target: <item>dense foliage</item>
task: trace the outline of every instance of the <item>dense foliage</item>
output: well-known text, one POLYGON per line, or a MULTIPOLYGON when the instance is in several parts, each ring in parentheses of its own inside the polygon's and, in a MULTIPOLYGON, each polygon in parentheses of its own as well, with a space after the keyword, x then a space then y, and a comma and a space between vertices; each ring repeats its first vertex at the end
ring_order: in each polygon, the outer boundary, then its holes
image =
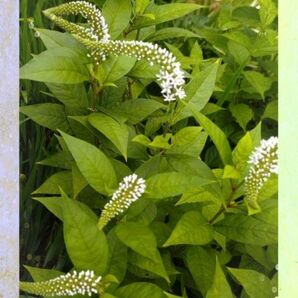
MULTIPOLYGON (((123 0, 90 1, 98 6, 97 16, 93 5, 90 11, 77 3, 75 8, 50 8, 66 1, 39 1, 31 7, 26 0, 21 0, 21 80, 21 156, 22 166, 21 221, 21 260, 36 283, 21 283, 21 289, 34 294, 83 296, 88 294, 107 298, 204 297, 210 298, 251 297, 269 298, 277 295, 277 137, 277 108, 277 3, 272 0, 173 1, 123 0), (40 15, 45 8, 45 16, 40 15)), ((30 280, 22 270, 22 279, 30 280)))

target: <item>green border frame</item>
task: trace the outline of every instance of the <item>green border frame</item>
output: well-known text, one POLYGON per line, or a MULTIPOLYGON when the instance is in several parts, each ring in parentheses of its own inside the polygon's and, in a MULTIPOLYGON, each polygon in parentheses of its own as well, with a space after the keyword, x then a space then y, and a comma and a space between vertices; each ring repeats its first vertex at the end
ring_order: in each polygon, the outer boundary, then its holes
POLYGON ((297 214, 298 210, 298 174, 297 170, 298 162, 298 116, 294 114, 298 109, 298 57, 297 53, 298 47, 298 22, 297 18, 298 8, 298 0, 280 0, 279 3, 279 169, 279 271, 279 298, 294 298, 298 297, 298 288, 297 284, 298 276, 298 218, 297 214))

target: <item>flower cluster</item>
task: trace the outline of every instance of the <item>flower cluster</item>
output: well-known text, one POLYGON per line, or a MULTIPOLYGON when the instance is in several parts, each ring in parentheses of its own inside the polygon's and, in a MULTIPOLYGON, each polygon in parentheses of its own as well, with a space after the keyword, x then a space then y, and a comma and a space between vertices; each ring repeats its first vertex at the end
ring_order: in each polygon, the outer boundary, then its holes
POLYGON ((177 98, 182 99, 185 97, 185 93, 183 89, 183 85, 185 84, 183 72, 182 72, 180 63, 178 63, 175 56, 170 52, 165 49, 160 47, 156 44, 148 43, 150 42, 136 41, 135 40, 129 41, 119 41, 115 40, 105 44, 99 42, 97 47, 103 48, 107 53, 111 53, 115 55, 124 55, 128 56, 135 57, 139 60, 147 60, 152 67, 155 64, 159 64, 161 69, 156 79, 160 82, 162 88, 162 92, 165 101, 175 101, 177 98))
POLYGON ((173 54, 167 50, 160 47, 156 44, 140 41, 127 41, 119 40, 111 41, 108 32, 108 28, 100 11, 92 4, 83 1, 71 2, 49 9, 43 13, 59 26, 74 35, 76 39, 85 45, 90 51, 89 57, 92 57, 96 64, 105 60, 108 54, 113 54, 117 56, 123 55, 135 57, 139 60, 145 60, 149 62, 152 67, 155 63, 161 66, 157 79, 162 89, 164 101, 169 102, 185 98, 185 93, 183 87, 185 83, 183 71, 181 69, 181 65, 173 54), (69 22, 60 17, 60 15, 76 14, 81 13, 87 20, 90 27, 86 28, 69 22))
POLYGON ((119 185, 118 189, 114 192, 112 197, 110 201, 105 205, 101 215, 97 226, 101 229, 113 218, 118 215, 124 212, 130 205, 141 197, 144 192, 146 187, 144 179, 140 178, 135 174, 131 174, 133 175, 126 176, 123 180, 119 185))
POLYGON ((261 146, 256 148, 251 154, 248 162, 251 166, 248 174, 245 180, 246 197, 248 201, 252 206, 256 206, 259 192, 265 183, 269 178, 273 174, 278 174, 278 151, 277 153, 278 145, 278 137, 272 137, 267 140, 261 140, 261 146))
POLYGON ((73 296, 79 294, 85 295, 92 296, 93 293, 98 294, 101 286, 101 276, 96 277, 93 271, 88 270, 78 272, 74 270, 72 273, 67 273, 66 275, 62 275, 56 278, 47 281, 41 282, 21 282, 21 289, 32 294, 44 296, 73 296))

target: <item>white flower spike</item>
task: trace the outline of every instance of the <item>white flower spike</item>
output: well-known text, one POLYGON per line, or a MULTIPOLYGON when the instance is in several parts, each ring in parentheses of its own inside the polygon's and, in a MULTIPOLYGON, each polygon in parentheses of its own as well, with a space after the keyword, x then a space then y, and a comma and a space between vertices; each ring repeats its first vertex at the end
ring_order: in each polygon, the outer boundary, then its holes
POLYGON ((100 290, 102 287, 101 280, 101 276, 95 276, 94 272, 89 270, 83 271, 78 272, 74 270, 74 271, 50 280, 42 282, 21 282, 21 289, 29 293, 37 295, 46 296, 73 296, 78 294, 92 296, 92 294, 99 294, 100 290))
POLYGON ((131 204, 140 198, 145 191, 146 186, 145 184, 145 180, 139 177, 135 174, 131 174, 133 175, 126 176, 123 180, 119 185, 118 189, 114 192, 112 197, 110 201, 105 205, 100 217, 98 224, 98 226, 101 230, 112 218, 122 213, 127 209, 128 209, 131 204))
POLYGON ((248 163, 251 164, 248 175, 245 179, 245 183, 246 197, 249 204, 253 207, 257 208, 257 201, 259 193, 265 183, 269 178, 273 174, 278 174, 278 137, 272 137, 267 140, 261 140, 261 146, 257 147, 250 156, 248 163))
POLYGON ((96 64, 98 64, 106 59, 107 55, 112 54, 118 56, 123 55, 135 57, 139 60, 147 60, 151 66, 156 64, 160 66, 160 71, 157 76, 157 80, 160 84, 164 101, 169 102, 185 98, 184 86, 185 82, 184 78, 184 74, 181 68, 181 65, 173 54, 167 50, 162 48, 155 44, 149 42, 118 40, 112 41, 108 32, 108 27, 100 11, 94 5, 84 1, 79 1, 75 2, 70 2, 44 11, 45 15, 51 19, 57 25, 74 35, 76 39, 85 45, 90 51, 89 57, 92 57, 96 64), (89 27, 86 28, 67 21, 60 17, 62 15, 77 14, 79 13, 84 16, 87 20, 89 27))

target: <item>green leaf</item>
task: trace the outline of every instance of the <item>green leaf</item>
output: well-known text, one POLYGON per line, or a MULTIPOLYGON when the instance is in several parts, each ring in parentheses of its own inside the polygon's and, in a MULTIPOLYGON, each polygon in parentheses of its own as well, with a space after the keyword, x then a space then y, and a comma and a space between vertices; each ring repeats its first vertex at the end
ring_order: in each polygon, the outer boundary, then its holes
POLYGON ((188 203, 205 202, 214 202, 218 204, 219 205, 221 205, 222 201, 223 200, 220 200, 213 194, 203 188, 202 188, 192 192, 187 192, 182 195, 180 199, 176 204, 177 206, 180 205, 188 203))
POLYGON ((155 79, 158 72, 160 68, 160 66, 156 64, 152 66, 147 61, 143 60, 139 61, 137 61, 135 65, 129 73, 128 75, 131 77, 137 78, 138 80, 143 79, 151 80, 155 79))
POLYGON ((264 100, 264 94, 270 87, 272 83, 271 79, 267 77, 266 77, 261 73, 254 71, 244 71, 243 74, 245 78, 254 89, 255 91, 261 95, 264 100))
POLYGON ((215 145, 220 155, 221 159, 224 164, 231 164, 232 160, 232 154, 230 146, 226 136, 222 130, 208 118, 199 112, 197 112, 193 106, 194 105, 189 106, 193 114, 193 115, 200 125, 203 127, 210 137, 215 145))
POLYGON ((110 159, 111 162, 115 170, 116 176, 117 176, 117 180, 120 181, 126 176, 128 176, 133 173, 132 172, 128 166, 124 163, 116 159, 110 159))
POLYGON ((102 298, 119 298, 113 295, 108 293, 104 293, 101 297, 102 298))
POLYGON ((188 247, 187 249, 185 258, 187 267, 188 267, 191 273, 196 285, 204 297, 210 288, 213 282, 215 263, 215 257, 210 254, 206 249, 199 246, 188 247))
POLYGON ((171 229, 168 225, 163 222, 159 221, 154 221, 150 224, 150 228, 153 232, 154 233, 157 240, 157 243, 158 247, 162 247, 163 243, 168 239, 171 233, 171 229))
MULTIPOLYGON (((272 264, 268 258, 268 248, 264 248, 259 246, 253 245, 245 245, 245 248, 248 255, 250 256, 260 264, 265 267, 269 271, 273 269, 275 264, 277 263, 277 261, 272 264)), ((273 246, 275 245, 271 246, 269 247, 275 247, 273 246)))
POLYGON ((194 211, 190 211, 185 213, 178 222, 169 238, 163 246, 164 247, 175 245, 183 244, 198 245, 203 245, 208 243, 213 240, 212 232, 212 228, 199 212, 194 211))
POLYGON ((25 65, 21 67, 20 72, 20 79, 27 79, 37 81, 54 83, 69 84, 76 84, 88 80, 89 76, 87 67, 83 64, 84 60, 81 55, 78 55, 78 53, 71 49, 67 48, 52 48, 54 49, 47 50, 36 56, 25 65))
POLYGON ((252 150, 253 150, 253 143, 252 138, 250 132, 247 132, 239 141, 234 149, 232 153, 233 163, 238 171, 243 172, 247 166, 247 162, 252 150))
POLYGON ((183 16, 190 13, 203 7, 202 5, 191 4, 181 3, 172 3, 174 4, 156 5, 152 5, 146 10, 146 14, 151 14, 155 17, 154 19, 146 18, 141 18, 137 19, 134 25, 135 28, 137 28, 158 24, 172 20, 183 16))
POLYGON ((40 161, 39 161, 35 164, 51 167, 55 167, 63 169, 71 169, 71 165, 70 164, 71 160, 67 160, 67 156, 63 153, 65 152, 57 152, 40 161))
POLYGON ((164 198, 176 196, 183 193, 207 184, 214 183, 214 181, 195 176, 186 175, 182 173, 174 172, 166 172, 151 176, 146 182, 147 187, 146 190, 146 197, 153 198, 164 198))
POLYGON ((145 119, 151 114, 156 111, 160 109, 165 108, 165 105, 162 104, 157 101, 150 99, 137 99, 133 100, 126 101, 115 107, 113 107, 113 111, 128 118, 130 124, 135 124, 140 122, 145 119))
POLYGON ((215 176, 209 167, 203 161, 196 157, 185 156, 181 155, 168 155, 166 157, 169 164, 174 170, 181 173, 185 175, 198 176, 202 178, 213 180, 215 183, 217 180, 215 176))
MULTIPOLYGON (((260 216, 263 216, 264 211, 258 215, 247 216, 240 214, 227 214, 223 220, 218 223, 214 226, 217 231, 232 240, 242 243, 257 245, 262 246, 273 244, 277 243, 277 230, 276 225, 272 225, 273 218, 268 222, 264 221, 264 219, 260 216)), ((274 217, 273 213, 271 217, 274 217)), ((267 217, 266 220, 270 220, 267 217)))
POLYGON ((134 252, 130 252, 129 257, 129 262, 134 265, 138 267, 163 278, 168 282, 170 282, 168 275, 165 268, 161 257, 158 250, 154 261, 139 254, 134 252))
POLYGON ((250 131, 250 133, 253 143, 253 147, 256 147, 260 145, 261 139, 261 133, 262 127, 261 127, 262 122, 259 122, 259 123, 255 128, 250 131))
POLYGON ((189 127, 185 127, 178 131, 172 138, 171 142, 172 146, 171 148, 167 150, 167 154, 180 154, 192 156, 194 157, 198 157, 204 148, 207 137, 207 134, 204 132, 202 132, 202 127, 190 126, 189 127))
POLYGON ((158 173, 160 169, 161 162, 161 158, 160 154, 158 154, 148 159, 150 160, 145 161, 140 167, 136 169, 135 173, 140 176, 144 178, 147 178, 153 175, 158 173))
POLYGON ((126 273, 127 267, 127 248, 117 237, 115 233, 115 229, 112 229, 107 236, 108 241, 109 245, 110 259, 107 272, 110 274, 114 275, 120 283, 124 278, 126 273))
POLYGON ((185 88, 185 91, 187 96, 185 100, 187 102, 185 106, 181 103, 180 103, 173 121, 175 123, 180 120, 188 117, 192 116, 192 109, 198 112, 200 112, 208 102, 215 88, 216 77, 219 65, 219 61, 216 62, 206 67, 203 71, 197 72, 195 74, 185 88))
POLYGON ((167 39, 177 38, 179 37, 186 38, 199 37, 198 35, 193 32, 182 28, 176 27, 171 27, 167 28, 164 28, 159 30, 152 34, 148 37, 145 39, 151 42, 153 41, 157 41, 167 39))
POLYGON ((127 149, 128 145, 129 131, 127 125, 123 123, 120 123, 111 117, 105 114, 101 113, 92 113, 88 118, 89 123, 108 138, 117 148, 121 153, 124 157, 126 160, 127 158, 127 149))
POLYGON ((213 283, 211 287, 207 293, 206 298, 221 298, 223 297, 228 298, 232 298, 234 297, 231 290, 229 283, 228 283, 220 265, 218 259, 216 259, 216 264, 214 278, 213 283))
POLYGON ((133 67, 136 61, 136 58, 132 57, 124 56, 114 57, 116 56, 109 56, 101 65, 104 71, 104 77, 102 81, 102 83, 107 82, 114 82, 120 79, 128 73, 133 67))
POLYGON ((220 185, 217 179, 209 167, 202 161, 197 158, 190 157, 186 156, 176 155, 170 155, 166 157, 170 166, 176 171, 182 174, 186 175, 186 177, 193 176, 197 176, 203 179, 207 179, 211 181, 207 184, 202 184, 201 186, 197 182, 197 187, 190 188, 184 192, 184 194, 189 193, 196 193, 200 192, 204 189, 212 194, 212 196, 207 196, 219 204, 223 204, 223 197, 220 185))
POLYGON ((81 173, 92 187, 98 192, 106 195, 110 195, 117 186, 117 181, 115 172, 113 167, 109 159, 97 148, 93 145, 62 132, 60 132, 69 150, 73 156, 79 169, 81 173))
POLYGON ((279 101, 275 100, 268 103, 262 116, 262 119, 268 118, 272 119, 276 121, 278 121, 278 102, 279 101))
POLYGON ((72 175, 71 171, 62 171, 54 174, 44 181, 42 185, 39 187, 32 193, 33 195, 38 194, 60 194, 59 186, 60 187, 67 193, 72 195, 72 175))
POLYGON ((65 244, 68 254, 75 267, 79 270, 94 270, 95 274, 101 275, 104 273, 106 268, 109 254, 108 243, 104 233, 97 228, 97 219, 90 215, 91 211, 87 212, 85 208, 82 208, 80 204, 74 200, 70 199, 62 192, 63 220, 63 229, 65 244))
POLYGON ((146 226, 140 223, 132 222, 120 223, 116 228, 115 232, 119 240, 136 252, 154 261, 157 260, 157 256, 158 252, 157 249, 157 245, 155 237, 152 231, 146 226))
POLYGON ((246 293, 251 297, 268 298, 272 298, 276 297, 276 293, 273 292, 271 282, 268 277, 263 274, 253 270, 244 269, 228 268, 228 270, 231 274, 243 287, 246 293))
POLYGON ((117 38, 125 29, 129 23, 131 14, 132 7, 131 2, 130 0, 107 0, 104 5, 102 9, 102 13, 104 17, 105 18, 109 28, 109 33, 113 39, 117 38))
POLYGON ((24 114, 34 121, 40 125, 48 128, 54 130, 60 129, 68 132, 70 131, 70 127, 66 117, 65 110, 62 104, 47 103, 40 104, 36 104, 27 106, 20 106, 20 112, 24 114))
POLYGON ((258 197, 258 201, 259 201, 270 198, 278 192, 278 177, 279 176, 275 175, 273 176, 272 176, 268 179, 260 190, 258 197))
POLYGON ((135 3, 135 10, 136 14, 143 14, 143 13, 148 5, 150 4, 150 0, 136 0, 135 3))
POLYGON ((230 165, 226 165, 224 169, 223 177, 221 178, 226 179, 238 179, 240 178, 240 174, 235 167, 234 167, 230 165))
POLYGON ((207 103, 211 96, 214 90, 215 86, 217 72, 220 64, 219 59, 217 61, 208 66, 202 71, 195 74, 195 75, 187 86, 186 89, 187 96, 186 101, 194 104, 196 111, 200 111, 207 103))
POLYGON ((246 47, 245 47, 239 43, 232 40, 229 40, 228 43, 228 49, 230 53, 234 58, 236 62, 240 65, 245 62, 249 58, 250 54, 246 47))
POLYGON ((62 221, 63 221, 63 213, 61 203, 62 205, 61 198, 62 197, 33 197, 34 200, 38 201, 42 204, 52 213, 58 218, 62 221))
POLYGON ((62 272, 57 270, 51 269, 46 269, 28 266, 24 266, 26 269, 30 274, 34 281, 35 282, 47 281, 47 280, 58 277, 59 276, 65 274, 62 272))
POLYGON ((200 65, 203 59, 203 53, 201 48, 198 42, 199 41, 196 41, 193 46, 191 50, 190 57, 199 61, 199 63, 200 65))
POLYGON ((48 50, 49 49, 60 47, 64 47, 71 48, 77 50, 79 49, 82 53, 86 53, 87 52, 85 47, 80 43, 70 34, 66 32, 64 33, 53 30, 43 29, 38 28, 37 30, 40 34, 40 38, 48 50))
POLYGON ((76 199, 79 194, 88 184, 88 183, 84 177, 79 170, 76 164, 74 163, 73 162, 72 169, 72 176, 73 194, 73 198, 76 199))
POLYGON ((53 94, 59 101, 65 105, 66 113, 69 115, 79 115, 86 114, 89 106, 88 99, 85 87, 83 84, 76 84, 72 85, 66 84, 62 84, 46 83, 47 86, 53 94))
POLYGON ((260 0, 260 6, 259 13, 262 26, 267 26, 271 24, 274 20, 276 17, 278 12, 275 3, 271 0, 260 0))
POLYGON ((172 134, 168 133, 165 135, 159 135, 154 138, 153 141, 148 144, 149 147, 154 148, 167 149, 171 148, 171 144, 169 144, 169 142, 170 138, 171 140, 172 134))
POLYGON ((246 127, 249 121, 252 120, 253 116, 253 112, 251 108, 247 105, 243 104, 235 104, 237 105, 232 104, 229 106, 230 112, 231 110, 232 115, 236 120, 236 121, 241 127, 244 131, 246 131, 246 127))
POLYGON ((140 282, 135 282, 137 283, 132 283, 125 286, 117 289, 115 293, 119 298, 147 298, 151 297, 158 298, 167 298, 167 297, 159 287, 154 284, 150 283, 140 282))

